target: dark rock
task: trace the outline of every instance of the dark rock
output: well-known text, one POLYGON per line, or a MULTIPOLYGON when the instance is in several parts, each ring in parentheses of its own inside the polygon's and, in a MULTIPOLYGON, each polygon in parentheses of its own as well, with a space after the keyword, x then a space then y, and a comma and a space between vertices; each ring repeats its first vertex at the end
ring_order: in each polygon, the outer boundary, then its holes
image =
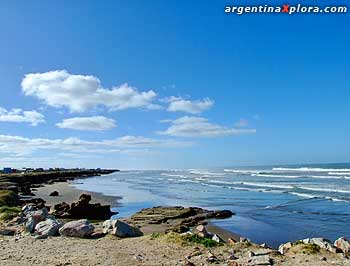
POLYGON ((54 197, 59 196, 59 192, 58 191, 54 191, 50 193, 49 196, 53 196, 54 197))
POLYGON ((94 204, 90 204, 91 196, 86 194, 82 194, 79 198, 79 202, 75 202, 70 205, 66 203, 57 204, 52 208, 51 213, 57 217, 62 218, 79 219, 83 219, 102 220, 109 219, 113 215, 118 213, 111 212, 109 205, 102 206, 102 205, 98 203, 94 204))
POLYGON ((5 236, 14 236, 16 232, 15 230, 9 229, 0 229, 0 235, 5 236))

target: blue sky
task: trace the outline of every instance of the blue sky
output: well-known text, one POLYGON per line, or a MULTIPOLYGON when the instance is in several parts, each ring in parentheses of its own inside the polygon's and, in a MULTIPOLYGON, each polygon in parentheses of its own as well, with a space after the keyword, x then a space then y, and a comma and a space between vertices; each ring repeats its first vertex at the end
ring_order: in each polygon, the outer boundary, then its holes
MULTIPOLYGON (((3 1, 0 6, 0 88, 0 166, 36 166, 148 168, 202 168, 218 166, 329 162, 347 162, 350 154, 349 91, 350 34, 348 14, 316 15, 284 15, 274 14, 246 15, 224 14, 224 5, 244 3, 248 1, 128 1, 3 1)), ((342 4, 338 1, 322 1, 322 6, 327 3, 342 4)), ((284 4, 280 1, 264 1, 263 3, 284 4)), ((249 4, 262 2, 249 0, 249 4)))

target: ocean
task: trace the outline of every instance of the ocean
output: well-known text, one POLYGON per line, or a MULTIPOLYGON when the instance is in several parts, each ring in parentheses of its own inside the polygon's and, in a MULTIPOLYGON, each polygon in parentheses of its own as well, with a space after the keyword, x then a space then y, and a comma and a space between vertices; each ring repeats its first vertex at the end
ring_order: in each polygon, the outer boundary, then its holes
POLYGON ((310 165, 247 167, 228 167, 207 169, 123 171, 109 175, 78 180, 74 181, 73 185, 77 188, 113 196, 121 196, 120 205, 114 209, 119 212, 118 217, 126 217, 143 208, 164 205, 196 206, 209 209, 228 209, 237 214, 229 219, 212 221, 217 225, 246 237, 257 243, 266 243, 274 248, 283 243, 311 237, 324 237, 333 240, 341 236, 350 237, 349 223, 350 219, 350 164, 319 164, 310 165))

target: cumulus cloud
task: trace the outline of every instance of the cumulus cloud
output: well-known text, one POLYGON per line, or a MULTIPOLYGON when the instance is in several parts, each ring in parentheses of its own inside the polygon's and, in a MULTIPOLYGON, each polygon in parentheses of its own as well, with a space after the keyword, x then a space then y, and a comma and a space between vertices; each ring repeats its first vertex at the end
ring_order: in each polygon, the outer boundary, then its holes
POLYGON ((246 129, 232 128, 210 123, 206 118, 200 117, 189 116, 185 116, 172 121, 170 127, 163 131, 158 132, 158 134, 165 135, 180 137, 215 137, 235 135, 252 134, 256 133, 256 129, 246 129))
POLYGON ((121 110, 131 108, 160 109, 159 105, 153 103, 157 95, 153 90, 145 91, 140 92, 137 88, 132 87, 127 84, 123 84, 118 87, 114 87, 110 89, 103 88, 100 81, 97 77, 90 75, 79 75, 71 74, 65 70, 58 70, 42 73, 35 73, 27 74, 22 81, 21 86, 25 95, 34 96, 40 99, 47 105, 57 108, 66 107, 72 112, 82 112, 100 106, 104 106, 111 110, 121 110))
POLYGON ((204 98, 206 99, 192 101, 184 99, 180 97, 171 97, 165 100, 169 103, 169 107, 168 105, 167 111, 174 112, 186 112, 192 114, 199 114, 209 109, 214 105, 214 101, 208 98, 204 98))
POLYGON ((101 116, 93 116, 91 117, 77 117, 66 119, 65 119, 61 122, 56 124, 57 127, 67 129, 79 130, 96 131, 104 131, 109 130, 117 126, 115 120, 101 116))
POLYGON ((28 138, 20 136, 4 135, 0 135, 0 154, 8 154, 12 156, 23 156, 31 154, 37 151, 52 150, 70 153, 75 153, 94 154, 99 152, 104 154, 108 153, 119 152, 126 149, 146 149, 169 148, 184 147, 193 145, 193 142, 173 140, 174 139, 157 139, 147 138, 140 136, 125 136, 109 140, 91 141, 83 140, 79 138, 51 139, 41 138, 28 138))
POLYGON ((34 110, 28 111, 24 111, 21 109, 15 109, 7 110, 4 108, 0 108, 0 122, 9 122, 24 123, 28 123, 33 126, 37 126, 38 124, 43 123, 45 122, 44 115, 34 110))

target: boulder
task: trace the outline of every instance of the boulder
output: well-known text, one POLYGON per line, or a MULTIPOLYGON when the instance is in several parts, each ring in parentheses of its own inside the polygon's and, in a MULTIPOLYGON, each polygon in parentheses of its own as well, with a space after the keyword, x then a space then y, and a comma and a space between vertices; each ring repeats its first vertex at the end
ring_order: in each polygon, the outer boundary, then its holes
POLYGON ((128 224, 119 220, 108 220, 103 223, 103 233, 107 234, 111 234, 120 237, 138 237, 143 235, 139 228, 131 226, 128 224))
POLYGON ((58 191, 54 191, 50 193, 49 196, 54 196, 52 197, 59 196, 59 192, 58 191))
POLYGON ((113 215, 117 213, 111 211, 109 205, 102 206, 100 203, 92 204, 90 203, 91 199, 91 196, 86 194, 82 194, 77 202, 74 202, 70 205, 64 202, 63 203, 54 205, 51 211, 51 213, 57 217, 61 218, 78 219, 87 219, 100 220, 109 219, 113 215))
POLYGON ((219 235, 215 234, 212 236, 212 240, 213 240, 219 243, 224 243, 225 242, 219 235))
POLYGON ((45 238, 49 236, 53 236, 58 235, 59 228, 63 226, 63 223, 59 222, 59 221, 52 217, 50 217, 50 218, 37 224, 35 227, 35 231, 38 236, 40 236, 40 238, 45 238))
POLYGON ((279 249, 279 251, 282 255, 286 254, 287 251, 291 248, 292 248, 292 243, 290 242, 286 242, 288 243, 282 244, 280 245, 278 251, 279 249))
POLYGON ((0 235, 3 236, 14 236, 16 232, 15 230, 11 229, 0 229, 0 235))
POLYGON ((81 238, 90 236, 94 231, 94 227, 88 220, 84 219, 80 220, 74 221, 69 222, 62 226, 59 230, 60 235, 70 237, 79 237, 81 238))
POLYGON ((201 237, 206 238, 211 238, 212 236, 207 230, 205 226, 204 225, 200 225, 198 226, 194 229, 193 233, 201 237))
POLYGON ((350 244, 349 240, 344 237, 342 237, 338 238, 334 243, 334 246, 339 249, 345 254, 349 254, 350 252, 350 244))
POLYGON ((308 238, 301 241, 305 244, 314 244, 318 246, 323 249, 325 249, 333 253, 336 253, 337 251, 336 247, 333 246, 331 242, 327 239, 321 238, 308 238))
POLYGON ((26 214, 26 221, 25 225, 26 231, 27 231, 32 233, 34 230, 36 225, 40 222, 45 220, 48 216, 48 212, 46 208, 42 208, 44 209, 33 211, 28 211, 26 214))
POLYGON ((250 260, 250 265, 271 265, 271 260, 269 256, 267 255, 262 255, 258 256, 253 256, 250 260))

